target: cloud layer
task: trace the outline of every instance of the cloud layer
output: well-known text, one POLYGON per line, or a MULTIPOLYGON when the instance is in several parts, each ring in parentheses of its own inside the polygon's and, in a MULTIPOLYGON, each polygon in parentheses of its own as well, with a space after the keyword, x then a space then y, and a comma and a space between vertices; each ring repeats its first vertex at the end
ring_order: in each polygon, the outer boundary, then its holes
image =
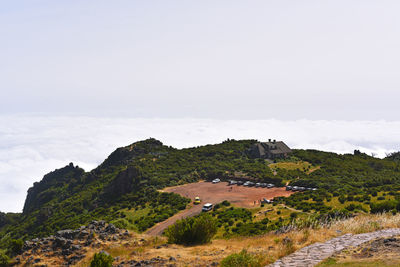
POLYGON ((88 171, 100 164, 110 153, 118 147, 151 137, 161 140, 165 144, 179 148, 218 143, 228 138, 265 140, 272 138, 286 141, 292 148, 310 148, 341 153, 347 153, 357 149, 370 154, 374 153, 380 157, 384 157, 386 153, 400 150, 400 121, 391 122, 383 121, 314 121, 308 120, 284 121, 272 119, 266 120, 219 120, 197 119, 150 119, 75 117, 7 116, 2 115, 0 119, 0 191, 0 211, 22 211, 27 189, 36 181, 40 181, 44 174, 73 162, 88 171))

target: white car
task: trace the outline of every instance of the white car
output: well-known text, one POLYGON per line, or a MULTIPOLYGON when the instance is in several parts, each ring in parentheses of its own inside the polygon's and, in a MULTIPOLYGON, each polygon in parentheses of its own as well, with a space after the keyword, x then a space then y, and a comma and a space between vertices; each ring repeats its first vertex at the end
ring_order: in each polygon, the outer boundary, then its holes
POLYGON ((207 203, 203 206, 202 211, 203 212, 211 211, 213 207, 213 204, 209 203, 207 203))
POLYGON ((218 178, 213 180, 212 179, 212 183, 215 183, 213 184, 218 183, 222 181, 218 178))

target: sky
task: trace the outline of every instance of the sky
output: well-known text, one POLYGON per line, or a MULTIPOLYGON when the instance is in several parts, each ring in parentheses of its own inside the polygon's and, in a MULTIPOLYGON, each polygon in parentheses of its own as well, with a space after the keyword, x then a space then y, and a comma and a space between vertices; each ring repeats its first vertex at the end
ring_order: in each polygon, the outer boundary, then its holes
POLYGON ((117 147, 150 137, 179 148, 220 142, 228 138, 276 139, 285 141, 293 148, 311 148, 350 154, 355 148, 383 158, 387 153, 400 150, 400 124, 399 115, 400 83, 400 2, 387 0, 265 1, 206 0, 198 1, 138 1, 16 0, 0 3, 0 211, 21 211, 28 188, 50 171, 73 162, 89 171, 100 163, 117 147))
POLYGON ((1 113, 81 114, 95 116, 118 116, 179 118, 183 116, 201 118, 242 119, 286 119, 396 120, 399 112, 400 82, 400 28, 400 1, 337 0, 331 1, 257 1, 173 1, 43 1, 38 0, 20 1, 3 2, 0 7, 0 49, 1 113))

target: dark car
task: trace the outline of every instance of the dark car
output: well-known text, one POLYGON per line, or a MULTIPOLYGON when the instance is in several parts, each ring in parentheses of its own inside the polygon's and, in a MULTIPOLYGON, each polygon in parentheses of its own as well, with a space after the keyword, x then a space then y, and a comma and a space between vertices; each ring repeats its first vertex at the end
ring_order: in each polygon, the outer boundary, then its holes
POLYGON ((244 184, 244 182, 242 181, 238 181, 237 184, 239 186, 244 184))
POLYGON ((288 191, 292 190, 292 186, 286 186, 286 191, 288 191))

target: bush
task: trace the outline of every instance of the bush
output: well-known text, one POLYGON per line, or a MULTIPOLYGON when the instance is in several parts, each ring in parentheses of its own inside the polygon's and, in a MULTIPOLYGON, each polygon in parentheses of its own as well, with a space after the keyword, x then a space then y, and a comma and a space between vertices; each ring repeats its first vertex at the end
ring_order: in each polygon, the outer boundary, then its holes
POLYGON ((222 203, 222 205, 226 206, 230 206, 230 202, 226 200, 225 199, 222 203))
POLYGON ((22 248, 24 244, 23 240, 19 239, 12 239, 10 243, 10 247, 12 255, 17 255, 21 253, 22 252, 22 248))
POLYGON ((107 253, 105 252, 101 252, 95 254, 93 259, 90 264, 90 267, 112 267, 113 257, 107 253))
POLYGON ((204 214, 197 217, 188 218, 179 220, 173 225, 172 225, 165 230, 165 234, 167 237, 169 243, 183 244, 188 245, 198 244, 202 244, 210 242, 211 238, 216 234, 217 230, 217 224, 214 218, 207 214, 204 214))
POLYGON ((235 253, 228 256, 221 261, 220 266, 223 267, 259 267, 264 266, 262 259, 262 258, 256 256, 249 253, 245 250, 243 250, 239 253, 235 253))
POLYGON ((10 260, 8 256, 2 251, 0 251, 0 265, 1 267, 5 266, 3 267, 9 266, 9 262, 10 260))
POLYGON ((383 201, 385 202, 375 203, 370 203, 371 213, 375 213, 388 212, 396 208, 397 204, 395 201, 383 201))
POLYGON ((344 204, 346 201, 346 197, 344 195, 340 195, 338 199, 338 201, 342 204, 344 204))

